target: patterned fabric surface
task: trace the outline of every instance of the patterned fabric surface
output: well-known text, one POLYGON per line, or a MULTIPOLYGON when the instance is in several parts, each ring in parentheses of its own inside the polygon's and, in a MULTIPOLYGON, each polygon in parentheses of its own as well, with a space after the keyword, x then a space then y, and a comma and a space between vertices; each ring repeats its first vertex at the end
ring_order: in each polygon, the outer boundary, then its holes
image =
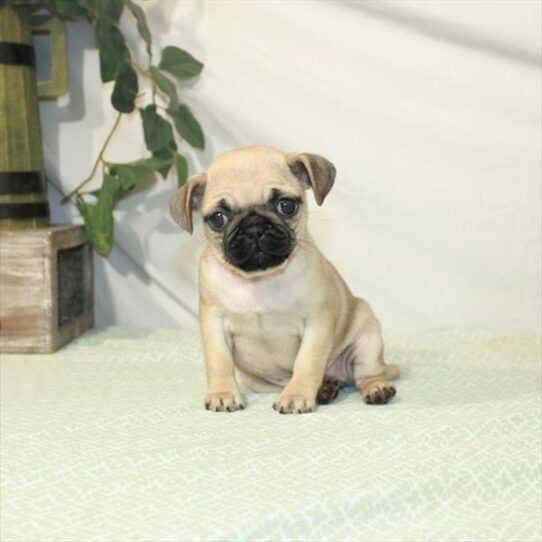
POLYGON ((91 332, 54 355, 2 355, 2 449, 1 538, 2 542, 95 541, 341 541, 541 541, 540 338, 479 332, 442 332, 423 335, 387 336, 388 359, 403 367, 397 398, 387 406, 366 406, 355 391, 346 389, 335 403, 319 407, 315 414, 284 416, 273 411, 271 394, 247 394, 248 409, 234 413, 210 413, 202 407, 205 385, 201 348, 197 334, 167 330, 112 328, 91 332))

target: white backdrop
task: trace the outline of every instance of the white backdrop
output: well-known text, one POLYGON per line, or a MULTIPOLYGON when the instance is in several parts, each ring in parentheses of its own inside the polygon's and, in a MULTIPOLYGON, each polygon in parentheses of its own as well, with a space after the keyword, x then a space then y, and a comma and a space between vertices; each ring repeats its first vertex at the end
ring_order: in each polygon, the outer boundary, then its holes
MULTIPOLYGON (((416 331, 449 328, 486 328, 540 332, 541 78, 541 3, 537 1, 407 1, 385 2, 152 0, 143 4, 158 46, 172 44, 186 49, 206 64, 200 79, 181 86, 183 98, 200 120, 208 137, 205 153, 189 152, 192 173, 204 168, 215 155, 232 148, 257 143, 269 144, 285 150, 315 152, 328 157, 339 170, 336 185, 322 209, 312 205, 312 230, 323 251, 341 271, 355 293, 369 299, 386 330, 416 331)), ((115 218, 116 245, 108 260, 96 256, 97 324, 127 324, 194 328, 197 324, 196 258, 204 236, 198 223, 193 237, 179 230, 168 216, 167 204, 175 185, 175 179, 158 180, 151 190, 123 201, 115 218)), ((116 116, 109 104, 110 87, 100 84, 97 54, 88 28, 71 22, 69 29, 71 95, 41 106, 47 168, 55 222, 79 221, 76 209, 59 205, 59 188, 65 192, 85 178, 116 116)), ((105 158, 118 162, 142 157, 145 152, 137 113, 124 122, 105 158)))

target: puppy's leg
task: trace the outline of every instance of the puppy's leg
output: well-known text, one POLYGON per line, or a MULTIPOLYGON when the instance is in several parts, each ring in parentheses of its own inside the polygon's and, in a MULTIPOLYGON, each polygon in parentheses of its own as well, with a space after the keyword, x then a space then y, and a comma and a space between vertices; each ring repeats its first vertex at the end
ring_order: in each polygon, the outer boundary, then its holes
POLYGON ((399 375, 399 369, 393 365, 385 365, 383 356, 384 350, 383 343, 378 325, 368 324, 363 330, 354 347, 353 372, 353 379, 366 404, 384 404, 390 401, 396 394, 394 386, 389 383, 388 379, 396 379, 399 375))
POLYGON ((211 308, 202 303, 200 307, 200 320, 206 368, 208 388, 205 403, 206 409, 214 411, 226 411, 230 412, 244 408, 244 402, 235 379, 232 355, 226 340, 222 318, 211 308))
POLYGON ((294 365, 292 378, 274 403, 273 408, 281 413, 305 413, 314 411, 316 403, 316 395, 322 383, 327 363, 332 347, 332 323, 326 319, 312 323, 307 322, 304 335, 294 365))

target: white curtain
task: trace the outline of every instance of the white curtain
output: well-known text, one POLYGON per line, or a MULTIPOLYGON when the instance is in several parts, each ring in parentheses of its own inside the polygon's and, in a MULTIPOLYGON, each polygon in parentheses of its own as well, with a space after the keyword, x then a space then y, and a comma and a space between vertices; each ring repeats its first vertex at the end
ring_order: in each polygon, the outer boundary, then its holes
MULTIPOLYGON (((206 64, 199 79, 181 85, 182 99, 192 108, 205 130, 208 145, 203 153, 187 149, 192 173, 205 168, 214 156, 233 148, 262 142, 285 150, 321 153, 334 163, 338 172, 336 186, 321 209, 311 202, 313 234, 321 248, 346 279, 355 293, 371 302, 386 330, 419 331, 447 328, 484 328, 531 332, 540 332, 541 78, 541 36, 542 4, 538 1, 397 1, 391 2, 305 1, 197 1, 156 0, 139 3, 145 9, 156 46, 174 45, 184 48, 206 64)), ((197 254, 204 239, 199 221, 192 237, 180 230, 168 216, 168 200, 176 187, 173 176, 120 203, 115 220, 115 247, 107 259, 96 256, 97 323, 194 328, 197 324, 197 254)), ((60 190, 66 193, 87 176, 116 115, 109 103, 111 88, 100 83, 97 54, 90 30, 81 23, 69 23, 70 94, 59 101, 41 104, 46 166, 50 179, 50 195, 55 222, 80 221, 74 206, 59 206, 60 190)), ((105 157, 112 161, 126 161, 146 155, 137 112, 124 121, 105 157)), ((142 63, 144 58, 135 33, 130 31, 142 63)), ((126 28, 134 27, 128 15, 123 16, 126 28)))

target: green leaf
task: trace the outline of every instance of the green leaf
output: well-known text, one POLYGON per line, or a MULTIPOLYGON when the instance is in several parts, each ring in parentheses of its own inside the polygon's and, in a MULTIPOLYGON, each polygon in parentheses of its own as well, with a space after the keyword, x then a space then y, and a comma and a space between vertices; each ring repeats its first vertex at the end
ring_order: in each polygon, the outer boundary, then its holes
POLYGON ((169 78, 162 74, 158 68, 154 66, 150 66, 149 70, 152 78, 155 83, 161 91, 169 97, 169 106, 173 109, 177 109, 179 105, 178 97, 175 83, 169 79, 169 78))
POLYGON ((151 56, 151 52, 152 40, 150 31, 147 23, 145 14, 141 7, 136 4, 131 0, 125 0, 126 7, 127 7, 135 18, 136 18, 138 31, 140 36, 145 42, 148 55, 151 56))
POLYGON ((191 78, 199 74, 202 70, 203 64, 193 57, 187 52, 175 46, 168 46, 162 50, 160 63, 158 67, 163 70, 168 72, 175 76, 179 79, 183 80, 191 78))
POLYGON ((124 62, 119 67, 116 74, 114 87, 111 99, 111 103, 116 110, 122 113, 129 113, 133 111, 135 106, 135 101, 138 91, 138 78, 136 73, 129 62, 124 62))
POLYGON ((124 0, 60 0, 69 3, 78 4, 86 10, 90 14, 92 18, 99 19, 103 19, 113 24, 117 24, 124 8, 124 0))
POLYGON ((97 16, 102 17, 109 20, 113 22, 118 22, 124 8, 124 4, 123 0, 97 0, 97 16))
POLYGON ((158 169, 158 173, 159 172, 163 179, 166 179, 169 173, 173 160, 173 154, 177 147, 176 143, 174 141, 168 146, 153 152, 152 154, 154 158, 159 159, 165 160, 169 159, 169 164, 162 167, 158 169))
POLYGON ((114 207, 116 200, 116 194, 119 188, 119 181, 105 172, 102 186, 98 193, 98 200, 95 205, 87 203, 80 194, 77 197, 77 205, 84 219, 86 235, 89 241, 102 255, 107 256, 111 250, 113 242, 113 232, 114 228, 113 213, 114 207))
MULTIPOLYGON (((119 177, 125 177, 130 179, 130 183, 137 183, 145 180, 145 177, 167 165, 172 163, 173 159, 170 152, 166 158, 157 158, 155 157, 143 159, 137 161, 124 163, 107 163, 112 175, 119 177)), ((121 183, 124 187, 124 183, 121 180, 121 183)))
POLYGON ((123 36, 116 26, 104 19, 99 18, 96 23, 95 32, 96 42, 99 50, 101 78, 104 83, 110 81, 115 78, 118 68, 122 62, 130 62, 130 54, 123 36))
POLYGON ((140 110, 143 126, 145 142, 148 150, 152 151, 156 151, 169 145, 171 141, 174 141, 172 128, 170 124, 156 113, 156 106, 152 104, 140 110))
POLYGON ((52 8, 54 12, 60 15, 74 17, 87 17, 87 10, 76 2, 72 0, 48 0, 48 5, 52 8))
POLYGON ((75 2, 71 2, 71 0, 65 0, 68 2, 75 3, 85 9, 88 14, 91 18, 97 18, 98 10, 97 4, 96 0, 75 0, 75 2))
POLYGON ((188 164, 186 158, 181 154, 176 152, 174 156, 175 163, 177 175, 177 183, 179 187, 184 185, 187 179, 188 175, 188 164))
POLYGON ((191 145, 196 148, 201 149, 205 148, 205 140, 203 131, 199 123, 193 115, 189 108, 185 105, 181 105, 176 109, 168 109, 167 112, 173 120, 178 134, 183 138, 191 145))
POLYGON ((109 172, 119 180, 120 186, 120 191, 118 199, 122 198, 139 184, 151 178, 154 173, 159 171, 163 168, 172 164, 172 158, 169 154, 166 158, 150 158, 128 163, 108 163, 109 172))

